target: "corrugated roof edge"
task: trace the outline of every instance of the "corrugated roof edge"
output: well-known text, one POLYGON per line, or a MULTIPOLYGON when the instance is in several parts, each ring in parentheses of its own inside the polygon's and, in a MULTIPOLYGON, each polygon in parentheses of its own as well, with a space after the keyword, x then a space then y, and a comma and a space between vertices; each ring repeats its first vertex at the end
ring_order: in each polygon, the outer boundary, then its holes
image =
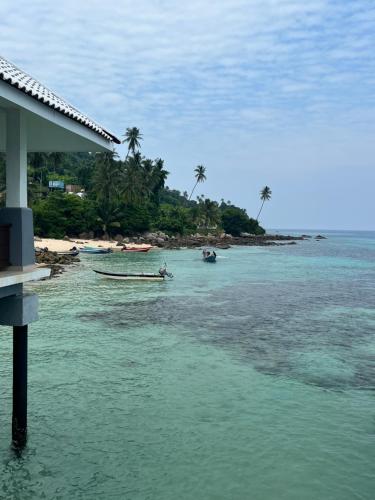
POLYGON ((25 94, 42 103, 50 108, 55 110, 92 130, 106 139, 120 145, 122 143, 116 136, 87 117, 71 105, 62 99, 50 90, 26 73, 21 70, 11 63, 10 63, 4 58, 0 56, 0 60, 2 59, 25 76, 33 80, 37 84, 50 93, 65 106, 61 107, 57 104, 45 98, 41 95, 27 88, 26 85, 14 79, 0 68, 0 76, 1 80, 13 87, 21 91, 25 94), (69 113, 69 108, 72 110, 69 113))

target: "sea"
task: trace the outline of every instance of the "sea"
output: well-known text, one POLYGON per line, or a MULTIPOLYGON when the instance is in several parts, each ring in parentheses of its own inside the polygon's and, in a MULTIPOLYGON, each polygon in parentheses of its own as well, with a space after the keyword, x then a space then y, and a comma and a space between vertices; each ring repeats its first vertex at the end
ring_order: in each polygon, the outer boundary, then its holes
POLYGON ((12 330, 0 327, 0 499, 112 500, 373 500, 375 496, 375 232, 318 231, 328 239, 316 240, 317 231, 300 231, 313 237, 292 245, 261 247, 236 247, 219 251, 216 264, 204 263, 198 249, 154 250, 147 254, 82 255, 80 263, 58 278, 28 286, 28 291, 39 294, 41 319, 29 328, 29 380, 28 445, 21 454, 10 446, 12 393, 12 330), (162 282, 120 282, 100 278, 93 270, 156 272, 165 262, 175 278, 162 282))

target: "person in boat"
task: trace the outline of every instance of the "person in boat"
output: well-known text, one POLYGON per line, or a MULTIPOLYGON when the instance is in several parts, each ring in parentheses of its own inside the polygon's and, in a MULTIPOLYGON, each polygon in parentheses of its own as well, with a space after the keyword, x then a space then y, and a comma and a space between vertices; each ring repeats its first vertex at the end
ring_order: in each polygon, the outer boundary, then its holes
POLYGON ((213 251, 213 255, 216 259, 216 253, 217 252, 213 251))
POLYGON ((74 246, 68 251, 72 251, 70 252, 75 251, 73 252, 77 251, 77 247, 75 246, 74 246))

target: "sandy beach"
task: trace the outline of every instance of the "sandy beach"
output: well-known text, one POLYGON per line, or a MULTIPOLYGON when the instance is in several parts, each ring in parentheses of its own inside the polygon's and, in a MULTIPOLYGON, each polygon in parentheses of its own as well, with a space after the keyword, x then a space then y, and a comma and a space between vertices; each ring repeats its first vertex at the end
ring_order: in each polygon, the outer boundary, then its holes
MULTIPOLYGON (((45 248, 47 247, 49 251, 56 252, 64 252, 69 251, 72 247, 76 246, 78 248, 85 246, 95 247, 102 248, 110 248, 116 251, 120 251, 123 246, 117 246, 117 241, 107 241, 87 239, 78 239, 64 240, 48 238, 40 238, 36 237, 34 240, 35 248, 45 248)), ((133 243, 130 243, 126 246, 132 248, 137 247, 145 245, 141 245, 133 243)))

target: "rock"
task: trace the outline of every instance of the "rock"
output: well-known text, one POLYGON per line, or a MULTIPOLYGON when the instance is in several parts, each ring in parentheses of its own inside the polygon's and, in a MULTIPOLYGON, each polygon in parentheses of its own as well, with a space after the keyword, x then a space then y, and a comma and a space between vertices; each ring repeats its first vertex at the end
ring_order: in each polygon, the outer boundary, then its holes
POLYGON ((158 234, 156 233, 148 232, 144 234, 144 238, 147 240, 155 240, 158 236, 158 234))
POLYGON ((328 239, 326 237, 319 234, 319 235, 316 236, 315 239, 328 239))
POLYGON ((158 237, 157 236, 156 241, 159 245, 160 242, 161 244, 165 242, 165 239, 161 237, 158 237))
POLYGON ((116 246, 118 246, 122 247, 123 246, 123 242, 119 242, 121 241, 117 242, 116 246))
POLYGON ((66 234, 63 239, 64 241, 68 241, 71 242, 72 241, 66 234))
POLYGON ((124 238, 122 235, 118 234, 114 237, 114 241, 118 242, 122 242, 124 238))
POLYGON ((123 239, 123 244, 129 243, 129 241, 130 241, 128 237, 127 237, 123 239))
POLYGON ((241 232, 240 235, 242 237, 247 237, 251 236, 250 233, 245 232, 241 232))
POLYGON ((79 257, 75 257, 68 255, 59 255, 55 252, 51 252, 47 250, 40 250, 35 252, 35 257, 36 263, 41 264, 45 264, 51 268, 51 277, 55 277, 56 275, 61 274, 64 270, 64 266, 70 265, 80 261, 79 257))

